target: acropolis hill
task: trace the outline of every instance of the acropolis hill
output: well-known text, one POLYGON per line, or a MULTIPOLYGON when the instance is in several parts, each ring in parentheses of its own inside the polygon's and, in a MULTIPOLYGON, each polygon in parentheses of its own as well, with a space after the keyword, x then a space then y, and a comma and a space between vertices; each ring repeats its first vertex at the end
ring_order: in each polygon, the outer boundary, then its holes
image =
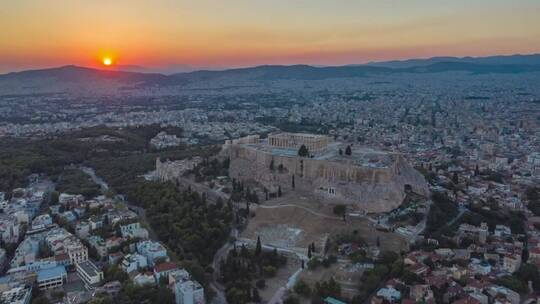
POLYGON ((346 152, 346 144, 334 142, 327 136, 295 133, 269 134, 268 139, 261 139, 257 134, 234 140, 229 140, 224 144, 222 153, 230 158, 230 176, 238 180, 256 182, 272 193, 277 192, 279 187, 284 192, 295 191, 303 195, 313 195, 327 203, 344 203, 356 210, 368 212, 386 212, 398 207, 406 196, 405 188, 407 184, 417 194, 428 195, 427 184, 423 176, 406 161, 402 155, 364 148, 351 147, 350 156, 346 152), (304 157, 297 156, 299 149, 303 144, 310 153, 304 157))

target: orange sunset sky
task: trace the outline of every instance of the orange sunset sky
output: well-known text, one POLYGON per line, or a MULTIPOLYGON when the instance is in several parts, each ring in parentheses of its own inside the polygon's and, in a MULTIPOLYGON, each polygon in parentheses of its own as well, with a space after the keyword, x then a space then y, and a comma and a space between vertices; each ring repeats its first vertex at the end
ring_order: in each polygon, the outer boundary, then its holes
POLYGON ((19 70, 72 64, 99 67, 104 57, 110 57, 114 64, 162 68, 178 65, 188 65, 199 68, 219 68, 271 64, 297 64, 338 65, 383 60, 438 56, 476 56, 540 52, 540 0, 455 0, 449 1, 427 0, 223 0, 218 1, 202 0, 193 1, 173 0, 2 0, 0 7, 0 73, 19 70))

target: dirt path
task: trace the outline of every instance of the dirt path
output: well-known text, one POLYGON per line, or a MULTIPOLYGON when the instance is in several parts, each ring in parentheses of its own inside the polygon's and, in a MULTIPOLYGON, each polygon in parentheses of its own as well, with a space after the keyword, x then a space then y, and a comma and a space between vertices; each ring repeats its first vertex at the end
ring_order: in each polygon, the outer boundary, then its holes
POLYGON ((257 209, 258 208, 267 209, 289 208, 299 208, 304 210, 314 215, 325 218, 337 220, 342 220, 342 218, 340 217, 331 216, 321 213, 315 211, 311 209, 306 207, 293 204, 283 204, 279 205, 258 205, 257 209))

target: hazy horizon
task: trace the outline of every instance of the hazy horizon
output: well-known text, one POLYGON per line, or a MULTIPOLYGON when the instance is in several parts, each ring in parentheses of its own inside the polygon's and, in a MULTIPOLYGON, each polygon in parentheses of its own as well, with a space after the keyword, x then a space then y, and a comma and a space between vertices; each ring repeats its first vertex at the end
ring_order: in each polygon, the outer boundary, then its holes
POLYGON ((531 0, 507 1, 500 0, 454 1, 445 4, 424 0, 401 2, 389 1, 293 1, 214 1, 206 0, 196 2, 161 0, 152 2, 140 1, 67 1, 23 0, 4 4, 0 10, 0 73, 73 64, 82 66, 99 67, 104 57, 110 57, 117 65, 133 65, 161 69, 174 65, 187 65, 199 69, 219 69, 274 64, 338 65, 441 56, 484 56, 534 53, 540 51, 540 21, 537 17, 540 11, 540 2, 531 0))
POLYGON ((82 65, 69 63, 60 65, 49 65, 30 67, 6 71, 0 70, 0 75, 12 73, 36 70, 41 70, 59 68, 69 66, 102 70, 121 71, 128 72, 169 74, 207 70, 212 71, 219 71, 232 69, 251 68, 268 65, 283 66, 306 65, 317 67, 336 67, 352 65, 357 65, 381 63, 397 61, 422 60, 427 60, 437 58, 453 57, 454 58, 476 58, 518 56, 527 56, 540 55, 540 52, 526 53, 496 54, 481 56, 469 56, 467 55, 461 56, 439 55, 427 57, 416 57, 381 60, 370 60, 363 62, 354 62, 339 64, 311 64, 302 62, 285 64, 276 63, 272 64, 268 64, 264 63, 251 65, 251 64, 232 66, 194 66, 179 64, 173 64, 169 66, 154 66, 132 65, 116 65, 109 67, 97 65, 82 65))

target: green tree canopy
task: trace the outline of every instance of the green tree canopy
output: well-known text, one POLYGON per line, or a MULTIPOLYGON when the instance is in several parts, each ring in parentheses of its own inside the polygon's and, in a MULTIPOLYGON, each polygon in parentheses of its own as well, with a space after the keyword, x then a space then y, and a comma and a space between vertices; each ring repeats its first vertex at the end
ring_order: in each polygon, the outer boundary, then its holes
POLYGON ((298 152, 298 156, 303 157, 308 157, 309 155, 309 151, 307 147, 303 144, 302 144, 299 149, 298 152))

